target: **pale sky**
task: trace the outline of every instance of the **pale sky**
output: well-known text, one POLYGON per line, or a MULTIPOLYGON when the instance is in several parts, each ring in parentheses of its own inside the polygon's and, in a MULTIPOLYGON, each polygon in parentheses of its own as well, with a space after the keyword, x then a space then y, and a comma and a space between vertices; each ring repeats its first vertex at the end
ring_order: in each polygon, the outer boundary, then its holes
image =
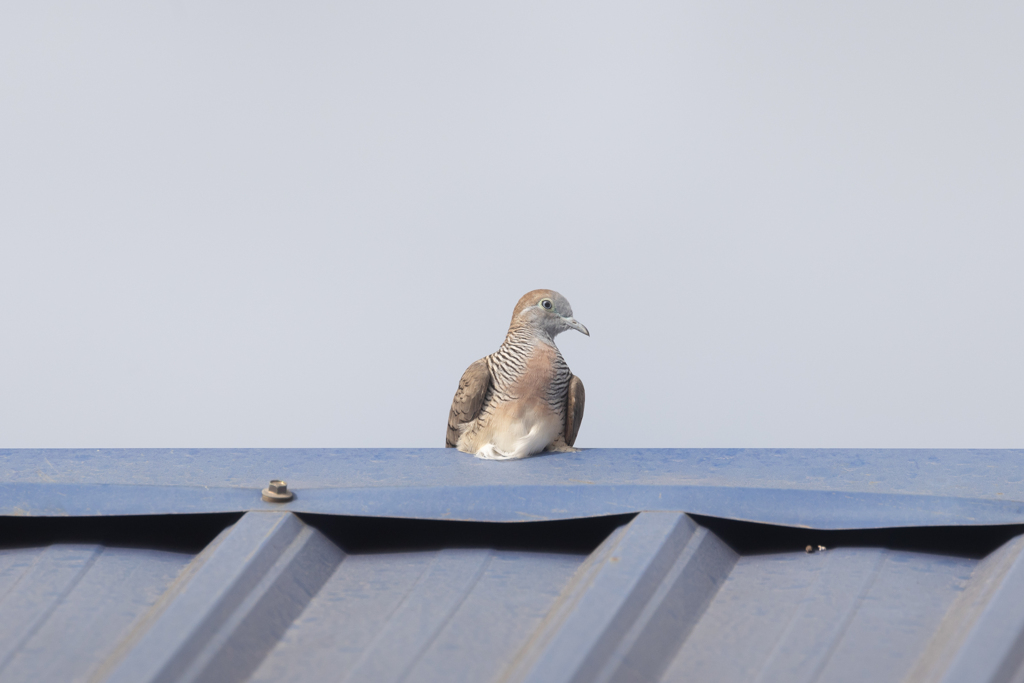
POLYGON ((465 366, 498 348, 519 295, 548 287, 565 294, 592 337, 567 332, 557 339, 568 364, 586 385, 587 407, 577 446, 597 447, 1024 447, 1024 3, 336 2, 4 3, 0 13, 0 447, 441 447, 450 401, 465 366))

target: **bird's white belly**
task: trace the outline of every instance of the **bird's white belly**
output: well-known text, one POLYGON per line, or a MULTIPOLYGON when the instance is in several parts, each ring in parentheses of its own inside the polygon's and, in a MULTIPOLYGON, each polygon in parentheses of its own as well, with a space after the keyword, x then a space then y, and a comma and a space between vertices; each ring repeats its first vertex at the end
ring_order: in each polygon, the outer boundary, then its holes
POLYGON ((561 419, 545 407, 537 406, 526 410, 516 409, 510 405, 504 408, 500 406, 491 416, 486 425, 470 434, 466 434, 469 439, 460 438, 459 449, 474 453, 479 459, 505 460, 524 458, 541 452, 553 442, 562 429, 561 419))

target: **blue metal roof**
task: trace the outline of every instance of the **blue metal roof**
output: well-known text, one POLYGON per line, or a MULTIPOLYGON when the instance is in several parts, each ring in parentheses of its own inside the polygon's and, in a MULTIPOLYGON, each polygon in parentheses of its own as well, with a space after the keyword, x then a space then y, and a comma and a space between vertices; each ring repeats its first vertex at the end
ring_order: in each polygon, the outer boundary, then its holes
POLYGON ((1024 526, 992 526, 1024 523, 1019 451, 830 451, 602 450, 494 464, 439 450, 0 451, 0 625, 0 681, 443 681, 447 682, 734 681, 1018 681, 1024 674, 1024 526), (262 503, 258 494, 270 478, 285 478, 298 494, 291 504, 262 503), (495 524, 536 519, 576 520, 495 524))
POLYGON ((0 450, 0 515, 46 516, 168 514, 276 510, 329 514, 506 522, 576 518, 646 511, 677 511, 767 523, 827 529, 1024 523, 1024 450, 689 449, 591 449, 578 453, 552 454, 511 463, 480 460, 451 449, 118 449, 114 450, 0 450), (272 477, 287 480, 298 496, 286 505, 262 502, 259 492, 272 477))

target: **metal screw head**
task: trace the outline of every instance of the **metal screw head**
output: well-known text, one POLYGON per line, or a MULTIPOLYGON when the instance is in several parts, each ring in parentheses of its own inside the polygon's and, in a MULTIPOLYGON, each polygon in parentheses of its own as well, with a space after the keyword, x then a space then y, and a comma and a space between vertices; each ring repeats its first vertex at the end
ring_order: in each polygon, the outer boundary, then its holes
POLYGON ((285 481, 275 479, 270 481, 269 487, 262 490, 262 500, 269 502, 286 502, 292 500, 294 496, 293 492, 289 491, 285 481))

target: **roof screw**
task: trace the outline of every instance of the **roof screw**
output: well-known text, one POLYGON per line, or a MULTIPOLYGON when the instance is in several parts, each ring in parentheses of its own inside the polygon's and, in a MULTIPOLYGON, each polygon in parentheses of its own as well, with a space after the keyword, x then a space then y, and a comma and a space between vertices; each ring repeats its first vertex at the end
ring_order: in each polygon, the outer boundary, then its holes
POLYGON ((288 490, 287 485, 285 481, 275 479, 270 481, 269 487, 262 490, 262 500, 269 502, 275 502, 279 503, 289 501, 293 499, 294 493, 288 490))

